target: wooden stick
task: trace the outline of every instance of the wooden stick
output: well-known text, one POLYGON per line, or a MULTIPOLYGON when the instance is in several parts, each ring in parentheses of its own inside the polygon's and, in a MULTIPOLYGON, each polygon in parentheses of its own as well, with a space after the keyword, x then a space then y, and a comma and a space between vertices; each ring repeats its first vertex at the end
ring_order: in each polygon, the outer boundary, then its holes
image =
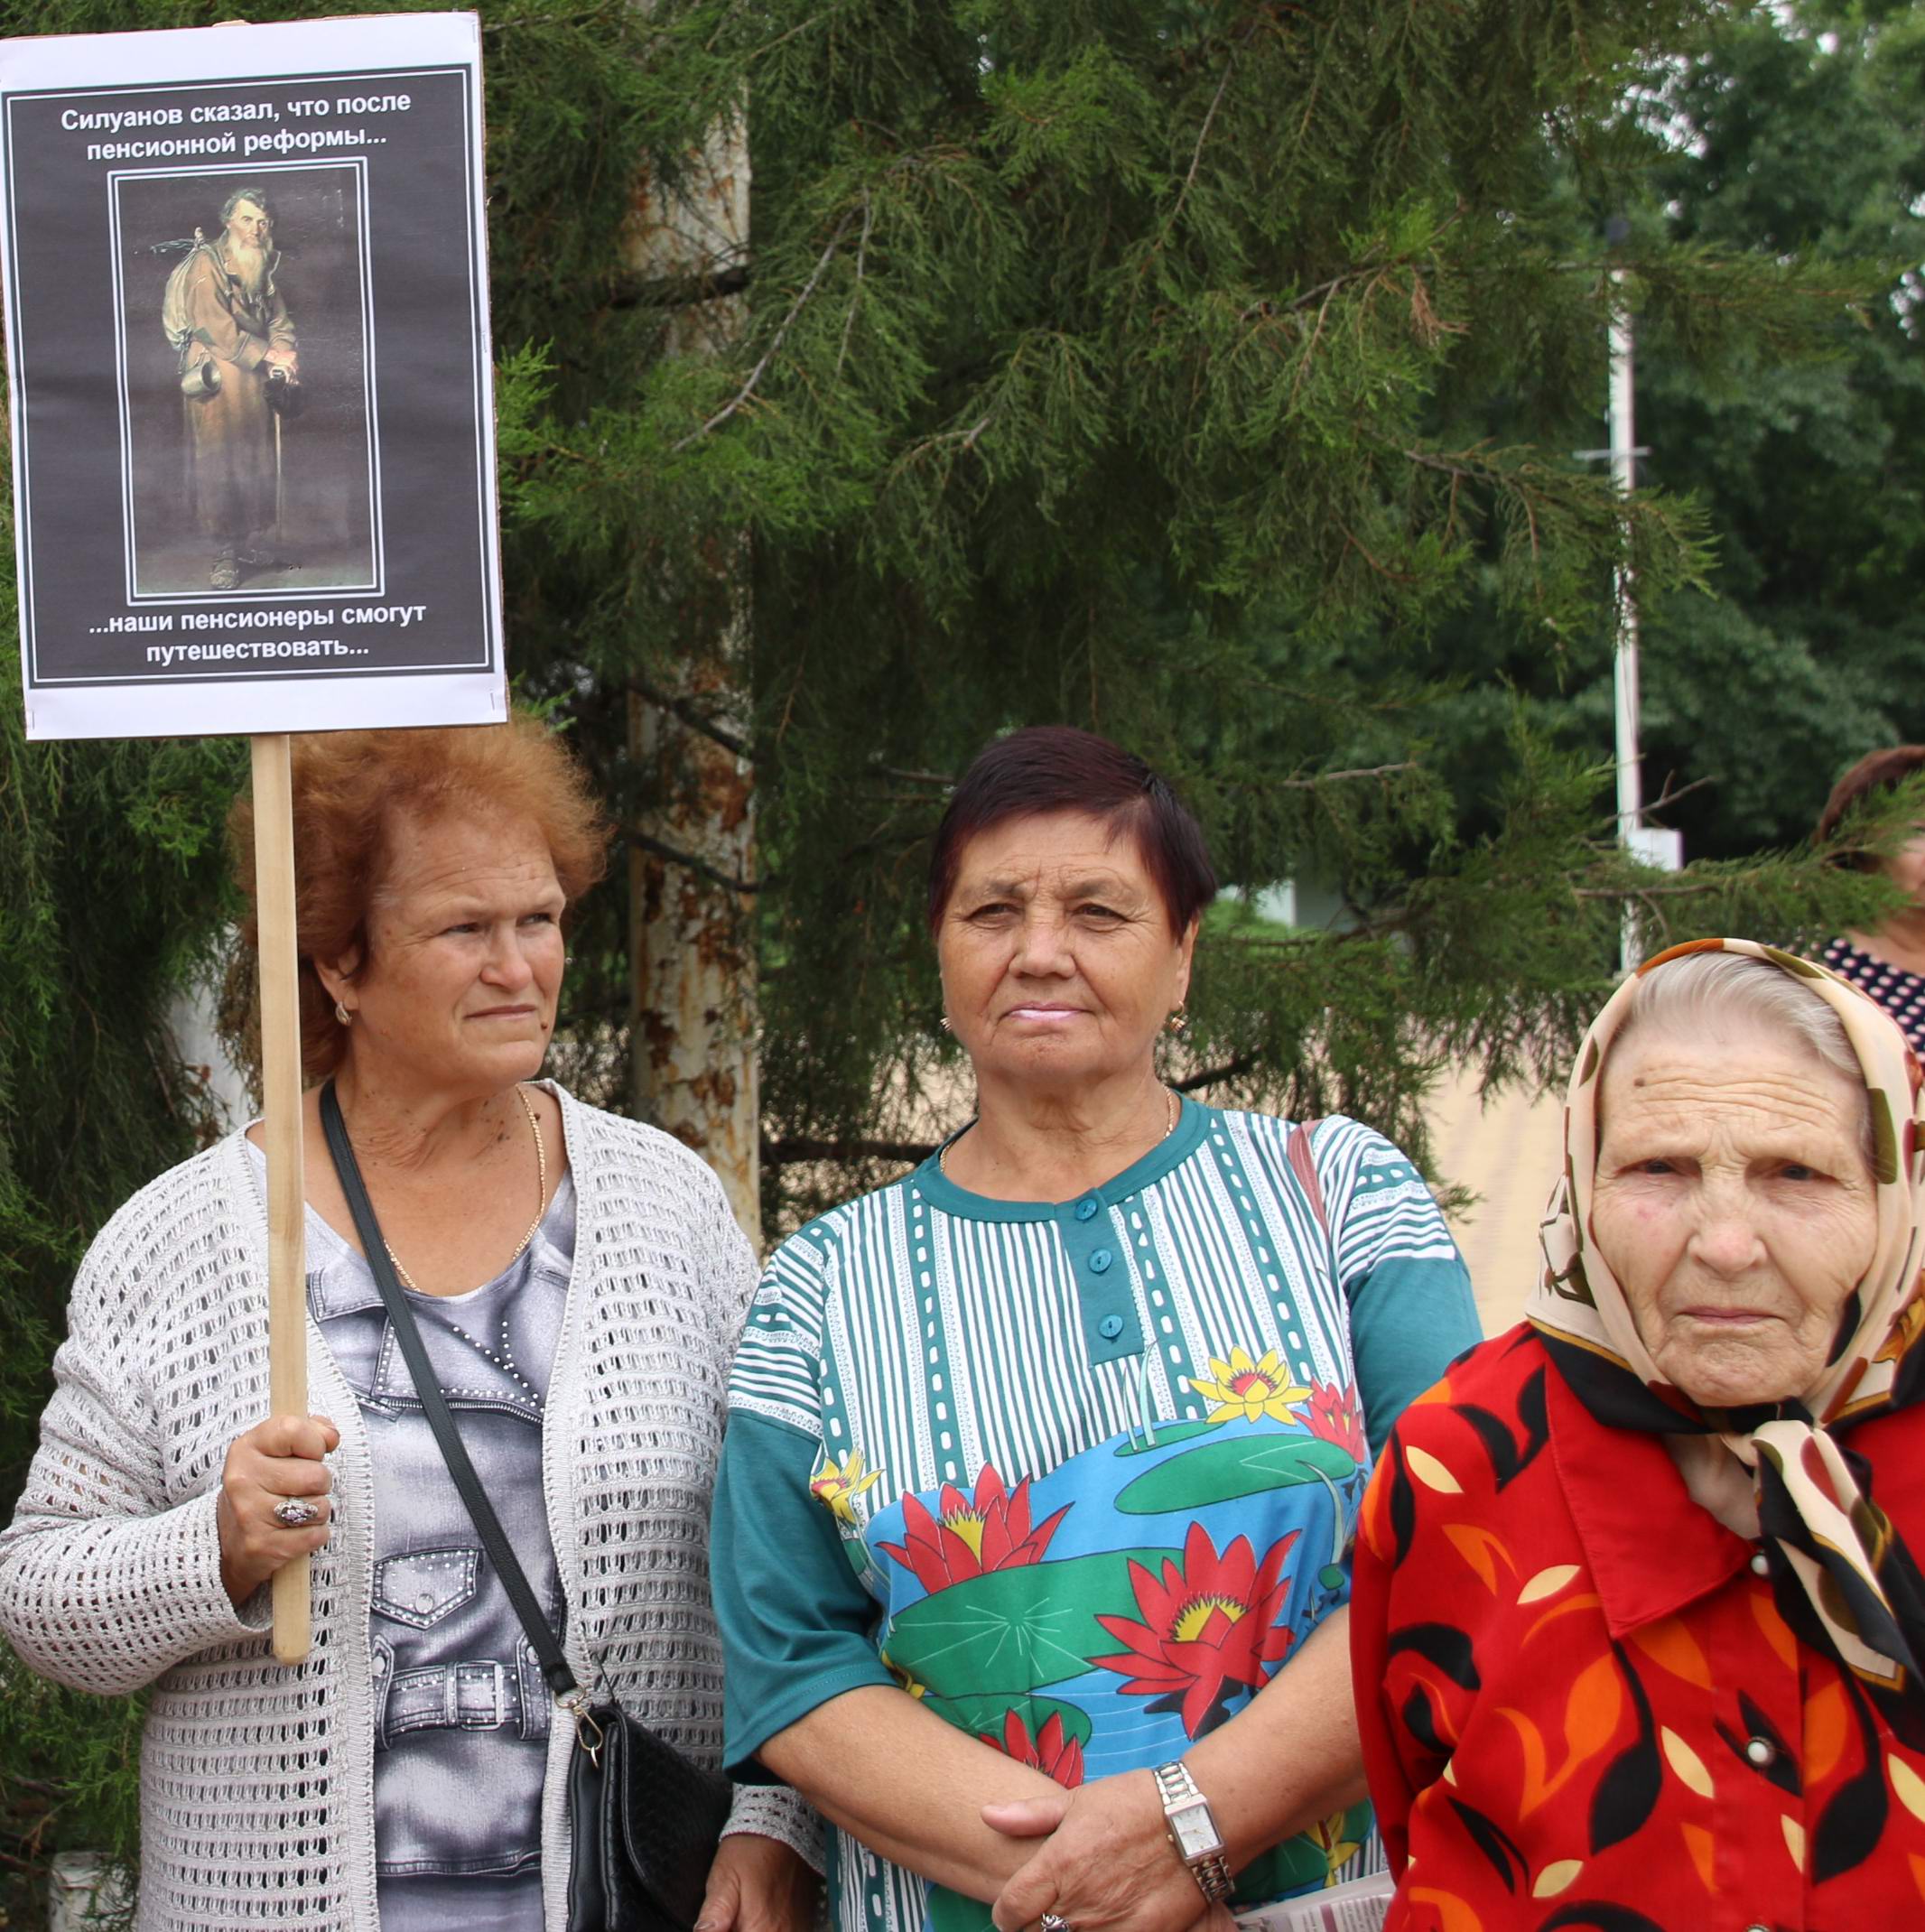
MULTIPOLYGON (((269 1356, 271 1414, 303 1416, 308 1414, 302 1077, 297 996, 297 947, 291 778, 291 738, 286 734, 261 734, 251 739, 265 1156, 269 1223, 269 1356)), ((311 1648, 310 1558, 303 1555, 284 1565, 273 1577, 273 1654, 286 1666, 302 1662, 311 1648)))

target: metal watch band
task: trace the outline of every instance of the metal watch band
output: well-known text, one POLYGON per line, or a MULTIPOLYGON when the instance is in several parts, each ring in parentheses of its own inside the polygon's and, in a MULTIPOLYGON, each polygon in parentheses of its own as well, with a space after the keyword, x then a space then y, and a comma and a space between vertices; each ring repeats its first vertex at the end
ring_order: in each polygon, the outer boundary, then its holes
POLYGON ((1225 1860, 1222 1834, 1209 1806, 1187 1768, 1179 1759, 1154 1768, 1153 1771, 1169 1827, 1170 1841, 1208 1901, 1214 1903, 1226 1899, 1233 1888, 1233 1878, 1225 1860), (1177 1812, 1198 1813, 1207 1824, 1214 1845, 1194 1856, 1186 1853, 1173 1822, 1177 1812))

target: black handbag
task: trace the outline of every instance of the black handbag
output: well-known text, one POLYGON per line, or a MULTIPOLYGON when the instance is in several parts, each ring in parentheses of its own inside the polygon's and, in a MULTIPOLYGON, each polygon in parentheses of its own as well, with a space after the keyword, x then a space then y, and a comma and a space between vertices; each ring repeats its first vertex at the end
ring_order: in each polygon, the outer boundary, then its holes
POLYGON ((484 1492, 430 1362, 369 1202, 330 1079, 321 1090, 320 1109, 330 1156, 397 1341, 449 1471, 521 1621, 551 1691, 574 1723, 576 1744, 570 1761, 568 1798, 572 1836, 566 1922, 570 1932, 691 1932, 704 1898, 709 1870, 730 1809, 734 1787, 723 1774, 697 1764, 609 1699, 592 1704, 579 1685, 484 1492))

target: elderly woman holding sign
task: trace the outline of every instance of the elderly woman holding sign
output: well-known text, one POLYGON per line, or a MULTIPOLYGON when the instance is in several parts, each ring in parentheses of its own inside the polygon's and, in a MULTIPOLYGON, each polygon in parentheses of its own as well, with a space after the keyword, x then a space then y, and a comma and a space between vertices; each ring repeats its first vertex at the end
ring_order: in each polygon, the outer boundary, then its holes
POLYGON ((1356 1680, 1372 1789, 1400 1882, 1388 1932, 1466 1932, 1466 1928, 1885 1928, 1925 1923, 1925 1600, 1912 1548, 1925 1546, 1925 1351, 1921 1351, 1920 1072, 1889 1017, 1823 967, 1729 939, 1661 954, 1619 990, 1589 1031, 1568 1091, 1565 1169, 1546 1228, 1547 1269, 1524 1325, 1472 1352, 1394 1430, 1367 1500, 1353 1609, 1356 1680))
POLYGON ((1465 1272, 1424 1183, 1403 1155, 1359 1123, 1335 1117, 1309 1127, 1191 1101, 1158 1079, 1155 1042, 1182 1005, 1213 872, 1197 823, 1142 760, 1085 732, 1019 730, 988 748, 960 781, 934 845, 928 906, 949 1022, 976 1073, 977 1118, 913 1173, 805 1226, 773 1256, 739 1353, 717 1509, 716 1582, 729 1663, 728 1756, 786 1778, 843 1829, 833 1883, 842 1932, 960 1932, 968 1926, 1179 1932, 1223 1909, 1324 1885, 1367 1834, 1344 1643, 1350 1537, 1372 1441, 1477 1332, 1465 1272))
MULTIPOLYGON (((756 1270, 715 1177, 666 1135, 585 1107, 539 1074, 564 967, 562 919, 601 868, 601 820, 559 740, 525 717, 497 728, 335 734, 300 741, 293 761, 302 1036, 311 1091, 305 1118, 310 1384, 321 1415, 266 1416, 265 1214, 258 1129, 237 1133, 144 1189, 99 1234, 79 1277, 38 1453, 0 1553, 0 1625, 29 1665, 65 1683, 107 1694, 152 1687, 143 1761, 142 1927, 298 1925, 387 1932, 556 1932, 587 1923, 571 1890, 568 1784, 575 1740, 498 1561, 451 1481, 396 1333, 414 1329, 543 1621, 556 1628, 572 1676, 697 1760, 720 1757, 721 1658, 706 1572, 706 1517, 730 1354, 756 1270), (313 1652, 296 1670, 269 1658, 267 1579, 301 1553, 313 1553, 313 1652), (346 1134, 386 1254, 373 1258, 326 1147, 324 1108, 346 1134), (408 1320, 390 1314, 369 1260, 391 1262, 408 1320)), ((709 1876, 702 1932, 795 1932, 809 1914, 811 1820, 789 1794, 739 1792, 709 1876)))

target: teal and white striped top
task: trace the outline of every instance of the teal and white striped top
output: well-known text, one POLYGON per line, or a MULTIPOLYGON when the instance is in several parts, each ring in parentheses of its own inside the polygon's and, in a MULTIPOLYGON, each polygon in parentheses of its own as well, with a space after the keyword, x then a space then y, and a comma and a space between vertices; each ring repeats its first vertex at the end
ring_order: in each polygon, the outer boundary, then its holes
MULTIPOLYGON (((1377 1134, 1340 1116, 1301 1130, 1271 1118, 1186 1103, 1169 1138, 1106 1184, 1063 1203, 996 1202, 955 1186, 935 1161, 813 1221, 778 1249, 767 1266, 737 1356, 718 1491, 711 1567, 727 1658, 727 1758, 743 1776, 762 1743, 830 1698, 863 1685, 902 1684, 943 1716, 1069 1785, 1165 1761, 1243 1707, 1325 1614, 1348 1599, 1348 1550, 1374 1444, 1478 1332, 1467 1276, 1440 1215, 1412 1164, 1377 1134)), ((841 1932, 961 1932, 988 1927, 988 1909, 888 1864, 844 1836, 832 1874, 841 1932)), ((1239 1899, 1271 1899, 1324 1882, 1364 1835, 1361 1807, 1282 1845, 1240 1876, 1239 1899)))

